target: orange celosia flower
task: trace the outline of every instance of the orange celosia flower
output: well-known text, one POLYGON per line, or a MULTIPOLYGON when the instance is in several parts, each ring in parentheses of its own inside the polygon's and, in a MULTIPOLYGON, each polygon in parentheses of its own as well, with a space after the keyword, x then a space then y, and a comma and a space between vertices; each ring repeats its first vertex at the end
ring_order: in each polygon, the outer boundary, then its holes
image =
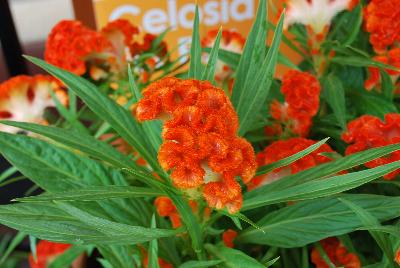
MULTIPOLYGON (((375 56, 373 59, 376 61, 384 63, 392 66, 398 68, 400 68, 400 48, 394 48, 389 51, 384 55, 375 56)), ((379 68, 373 67, 368 67, 369 73, 369 78, 365 81, 364 85, 367 90, 370 90, 375 87, 380 83, 380 73, 379 68)), ((393 82, 396 82, 400 74, 400 72, 394 70, 386 69, 387 73, 392 77, 393 82)))
MULTIPOLYGON (((148 268, 148 261, 149 263, 148 255, 147 251, 142 247, 140 246, 139 248, 141 252, 142 256, 142 263, 144 268, 148 268)), ((158 258, 158 263, 160 267, 161 268, 173 268, 173 265, 169 263, 161 258, 158 258)))
POLYGON ((399 266, 400 264, 400 250, 399 248, 396 252, 395 257, 395 259, 394 259, 399 266))
POLYGON ((60 255, 70 248, 71 246, 72 245, 52 242, 44 240, 42 240, 37 244, 36 249, 37 259, 36 263, 32 255, 29 255, 29 259, 30 267, 33 268, 47 268, 51 261, 55 259, 58 255, 60 255))
POLYGON ((367 6, 364 10, 364 14, 365 26, 366 30, 370 33, 370 42, 377 53, 383 53, 387 48, 400 41, 400 22, 398 18, 400 17, 400 8, 399 4, 397 0, 371 0, 367 6))
POLYGON ((139 31, 138 27, 132 25, 128 20, 122 19, 118 19, 108 23, 108 24, 101 29, 101 33, 105 36, 110 40, 113 40, 113 35, 117 35, 119 36, 114 36, 114 38, 122 38, 123 43, 127 46, 128 46, 132 43, 133 39, 133 37, 139 33, 139 31))
POLYGON ((358 4, 359 0, 286 0, 287 9, 285 19, 285 26, 287 27, 292 24, 299 23, 307 26, 311 29, 314 34, 321 34, 330 24, 333 18, 339 13, 344 10, 351 10, 354 6, 358 4))
MULTIPOLYGON (((351 268, 361 268, 361 263, 357 255, 349 252, 347 250, 340 242, 336 237, 330 237, 319 242, 326 253, 332 263, 333 264, 338 267, 351 268)), ((317 248, 313 248, 311 255, 311 261, 315 264, 316 268, 329 268, 329 266, 324 260, 320 254, 317 248)))
MULTIPOLYGON (((324 152, 334 152, 328 144, 323 144, 320 148, 305 156, 289 165, 282 168, 278 168, 267 174, 253 178, 248 185, 248 189, 251 190, 258 187, 272 182, 279 179, 284 176, 297 173, 304 170, 308 169, 323 163, 331 161, 331 159, 320 154, 324 152)), ((257 162, 259 167, 275 162, 299 152, 316 143, 315 141, 302 138, 290 138, 292 139, 277 141, 268 146, 261 152, 257 154, 257 162)))
MULTIPOLYGON (((34 123, 47 124, 47 122, 44 118, 44 113, 46 108, 56 106, 51 96, 50 91, 53 90, 59 100, 63 105, 67 105, 68 99, 67 95, 59 86, 56 80, 48 76, 39 75, 33 76, 27 76, 21 75, 12 78, 0 84, 0 119, 4 119, 8 120, 34 123)), ((16 133, 19 129, 1 124, 0 129, 1 131, 12 132, 16 133)))
MULTIPOLYGON (((385 114, 385 120, 383 121, 377 117, 369 115, 364 115, 348 123, 346 132, 342 134, 342 138, 345 142, 350 144, 346 150, 346 155, 370 149, 400 142, 400 114, 393 114, 385 114)), ((376 159, 365 164, 366 167, 372 168, 400 160, 400 152, 396 151, 387 156, 376 159)), ((396 170, 384 176, 384 179, 390 180, 393 179, 400 174, 400 170, 396 170)))
POLYGON ((85 61, 91 54, 104 52, 112 49, 111 43, 102 35, 84 26, 78 21, 65 20, 58 23, 52 30, 46 42, 45 54, 44 56, 46 61, 54 65, 82 76, 86 71, 86 66, 85 61))
POLYGON ((234 240, 237 236, 237 232, 231 229, 229 229, 224 232, 223 231, 222 238, 224 243, 226 247, 234 248, 234 240))
POLYGON ((254 151, 250 143, 241 138, 237 137, 238 119, 232 105, 222 89, 217 88, 208 82, 193 80, 182 80, 175 78, 164 78, 152 84, 143 91, 144 98, 140 100, 135 110, 136 116, 140 121, 155 119, 166 119, 163 129, 163 143, 160 148, 158 159, 162 167, 166 170, 172 170, 171 177, 175 185, 179 188, 184 189, 204 187, 203 195, 210 207, 220 209, 227 207, 232 214, 240 209, 242 200, 240 185, 235 181, 234 176, 240 176, 246 183, 255 175, 256 165, 254 151))
MULTIPOLYGON (((312 117, 316 115, 319 107, 319 97, 321 89, 319 82, 313 75, 307 73, 294 70, 290 70, 283 76, 281 90, 285 97, 285 103, 282 104, 275 100, 271 103, 271 116, 278 122, 284 124, 292 133, 303 137, 307 136, 312 124, 312 117)), ((280 130, 273 131, 270 126, 265 129, 266 133, 283 132, 280 130)), ((273 126, 277 127, 276 122, 273 126)))
MULTIPOLYGON (((220 44, 220 48, 228 51, 238 53, 242 53, 246 39, 239 33, 235 31, 231 30, 222 30, 222 32, 220 44)), ((216 65, 215 76, 215 80, 220 83, 229 78, 233 75, 233 72, 229 66, 222 62, 223 61, 218 60, 216 65)), ((207 34, 201 41, 202 47, 212 48, 214 44, 216 37, 218 33, 218 30, 210 30, 207 34)), ((205 54, 203 58, 203 63, 207 65, 208 59, 208 54, 205 54)))

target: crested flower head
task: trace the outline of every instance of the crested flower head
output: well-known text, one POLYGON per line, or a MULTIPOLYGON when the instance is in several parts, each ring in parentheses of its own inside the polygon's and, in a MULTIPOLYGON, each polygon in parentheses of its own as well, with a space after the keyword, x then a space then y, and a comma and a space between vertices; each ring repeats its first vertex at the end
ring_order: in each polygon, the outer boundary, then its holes
MULTIPOLYGON (((320 241, 321 246, 326 253, 331 262, 335 267, 354 268, 361 268, 361 263, 357 255, 353 253, 348 252, 344 245, 335 237, 331 237, 320 241)), ((314 265, 318 268, 328 268, 330 267, 325 261, 321 255, 317 248, 313 248, 311 255, 311 260, 314 265)))
MULTIPOLYGON (((384 63, 400 69, 400 48, 393 48, 386 53, 382 55, 375 56, 373 59, 376 61, 384 63)), ((367 90, 370 90, 380 84, 381 77, 380 76, 380 72, 379 68, 373 67, 368 67, 369 74, 369 78, 364 82, 364 85, 367 90)), ((395 70, 388 69, 384 70, 390 75, 394 83, 399 78, 400 72, 395 70)))
POLYGON ((227 229, 229 230, 224 231, 222 235, 222 238, 223 242, 227 248, 228 247, 233 248, 234 246, 234 240, 237 236, 237 232, 231 229, 227 229))
POLYGON ((111 43, 102 35, 84 26, 81 22, 69 20, 65 20, 58 23, 52 30, 46 42, 45 54, 44 56, 46 61, 54 65, 79 75, 83 75, 86 71, 86 60, 94 53, 101 53, 112 49, 111 43))
POLYGON ((398 0, 371 0, 368 4, 364 11, 365 28, 370 34, 370 42, 377 53, 382 53, 389 47, 396 43, 396 42, 400 42, 400 6, 398 0))
POLYGON ((358 2, 358 0, 286 0, 287 5, 287 9, 285 19, 285 26, 287 27, 290 25, 297 23, 302 24, 307 26, 316 34, 322 34, 330 25, 332 20, 336 15, 342 11, 352 9, 358 2))
MULTIPOLYGON (((320 153, 334 152, 328 144, 324 144, 316 150, 285 167, 276 169, 267 174, 256 177, 251 180, 248 185, 250 190, 263 185, 268 184, 285 176, 296 173, 330 161, 332 160, 320 153)), ((277 141, 268 146, 261 152, 257 154, 257 162, 259 167, 270 164, 290 156, 299 152, 316 143, 315 141, 303 138, 290 138, 292 139, 277 141)))
MULTIPOLYGON (((235 31, 231 30, 222 30, 222 34, 220 44, 220 49, 221 49, 236 53, 242 53, 246 39, 239 33, 235 31)), ((223 62, 218 60, 216 65, 215 76, 215 80, 220 83, 221 83, 228 78, 231 78, 233 72, 230 67, 223 62)), ((218 32, 218 30, 210 30, 207 34, 201 41, 202 47, 212 48, 215 42, 218 32)), ((208 53, 203 58, 203 63, 207 65, 208 59, 208 53)))
MULTIPOLYGON (((285 125, 291 133, 304 137, 307 136, 312 124, 312 117, 315 116, 319 108, 319 101, 321 88, 317 79, 312 75, 308 73, 295 70, 290 70, 283 76, 281 91, 284 95, 285 99, 285 103, 282 104, 275 100, 271 103, 271 116, 278 123, 285 125)), ((271 126, 266 128, 266 133, 277 132, 271 130, 271 126)), ((276 124, 274 124, 273 128, 281 127, 276 124)), ((282 131, 279 130, 278 133, 282 131)))
MULTIPOLYGON (((348 123, 346 132, 342 134, 342 138, 346 143, 350 144, 346 150, 346 155, 370 149, 400 142, 400 114, 395 114, 393 113, 385 115, 384 121, 377 117, 369 115, 364 115, 348 123)), ((386 164, 400 160, 400 152, 396 151, 387 156, 373 160, 365 164, 365 166, 371 168, 386 164)), ((400 170, 396 170, 384 176, 384 178, 390 180, 395 178, 400 172, 400 170)))
MULTIPOLYGON (((55 105, 50 92, 53 91, 62 105, 67 105, 68 98, 65 92, 61 90, 56 80, 50 77, 41 75, 33 76, 28 76, 21 75, 12 78, 0 84, 0 119, 15 121, 35 123, 44 124, 48 124, 44 117, 45 109, 49 107, 54 107, 55 105)), ((8 132, 17 132, 19 129, 9 126, 1 125, 0 130, 8 132)))
POLYGON ((163 143, 160 148, 158 158, 160 165, 166 170, 171 170, 171 177, 176 187, 183 189, 196 188, 203 189, 203 194, 210 207, 221 209, 225 207, 233 214, 241 208, 241 188, 234 176, 240 176, 245 183, 254 176, 256 167, 254 151, 250 143, 237 136, 238 124, 238 118, 230 101, 221 89, 214 87, 211 83, 192 79, 184 80, 170 77, 159 80, 147 87, 143 92, 144 99, 140 100, 135 110, 136 117, 141 121, 156 119, 161 119, 165 121, 163 129, 163 143))
POLYGON ((35 261, 32 255, 29 255, 29 263, 31 268, 44 268, 49 267, 50 264, 52 260, 54 260, 57 256, 62 254, 71 247, 71 245, 52 242, 44 240, 42 240, 37 244, 36 248, 37 260, 35 261))

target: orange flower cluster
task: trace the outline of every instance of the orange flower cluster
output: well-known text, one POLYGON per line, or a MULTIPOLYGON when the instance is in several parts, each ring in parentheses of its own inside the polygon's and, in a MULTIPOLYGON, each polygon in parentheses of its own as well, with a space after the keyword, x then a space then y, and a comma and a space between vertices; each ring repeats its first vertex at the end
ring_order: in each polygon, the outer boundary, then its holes
POLYGON ((29 255, 29 259, 30 267, 33 268, 47 268, 51 261, 57 256, 62 254, 71 247, 71 245, 52 242, 44 240, 41 240, 37 245, 36 247, 37 261, 35 261, 32 255, 29 255))
MULTIPOLYGON (((177 209, 170 198, 164 196, 160 196, 155 199, 154 204, 157 210, 157 213, 162 217, 169 217, 170 220, 172 224, 173 228, 179 228, 181 225, 181 221, 180 216, 177 209)), ((193 213, 197 214, 199 211, 197 202, 193 200, 189 200, 189 204, 193 212, 193 213)), ((204 211, 203 217, 208 218, 211 212, 207 207, 204 211)))
MULTIPOLYGON (((393 66, 393 67, 400 68, 400 48, 395 48, 390 50, 384 55, 375 56, 373 59, 376 61, 393 66)), ((364 85, 367 90, 370 90, 375 87, 380 83, 380 78, 381 80, 379 68, 374 67, 370 67, 368 68, 369 72, 369 78, 365 81, 364 85)), ((391 77, 393 82, 396 82, 400 74, 400 72, 394 70, 386 69, 386 71, 391 77)))
MULTIPOLYGON (((320 243, 330 260, 335 267, 354 268, 361 268, 361 263, 357 255, 349 252, 340 242, 336 237, 331 237, 320 241, 320 243)), ((315 264, 316 268, 329 268, 329 266, 322 257, 317 248, 313 248, 311 255, 311 260, 313 264, 315 264)))
MULTIPOLYGON (((282 168, 278 168, 267 174, 253 178, 248 185, 249 190, 268 184, 290 174, 294 174, 321 164, 331 161, 331 159, 325 156, 321 155, 321 153, 328 152, 334 152, 329 145, 323 144, 320 148, 305 156, 289 165, 282 168)), ((261 152, 257 154, 257 162, 259 167, 276 162, 299 152, 316 143, 315 141, 303 138, 292 138, 290 139, 277 141, 268 146, 261 152)))
POLYGON ((203 195, 209 206, 218 209, 226 207, 230 213, 235 213, 241 208, 242 202, 241 188, 234 176, 241 176, 244 182, 248 182, 255 174, 256 166, 254 151, 251 145, 244 139, 237 136, 238 125, 238 118, 230 101, 225 95, 222 89, 217 88, 208 82, 190 79, 186 80, 169 77, 160 80, 147 87, 143 92, 144 98, 140 100, 135 110, 136 115, 139 121, 157 119, 164 119, 163 134, 163 143, 159 151, 158 158, 160 164, 166 170, 172 170, 171 177, 174 183, 178 188, 185 189, 196 188, 203 191, 203 195))
POLYGON ((394 259, 399 266, 400 264, 400 249, 397 249, 395 256, 395 259, 394 259))
MULTIPOLYGON (((48 76, 39 75, 31 76, 19 75, 21 76, 16 76, 0 84, 0 119, 4 119, 8 120, 34 123, 47 124, 47 122, 44 118, 45 109, 49 107, 54 107, 55 104, 51 96, 50 91, 53 90, 59 100, 63 105, 67 105, 68 99, 66 92, 62 90, 56 80, 48 76)), ((0 129, 2 131, 15 133, 19 130, 11 126, 1 125, 0 129)))
MULTIPOLYGON (((141 247, 142 259, 142 263, 144 268, 148 268, 149 259, 147 251, 141 247)), ((167 262, 161 258, 158 258, 158 264, 160 268, 173 268, 173 265, 167 262)))
MULTIPOLYGON (((128 22, 127 20, 119 19, 108 23, 99 33, 84 26, 81 22, 69 20, 62 21, 53 28, 46 42, 45 57, 46 61, 54 65, 79 75, 85 74, 87 70, 87 64, 89 60, 94 61, 106 62, 111 65, 117 65, 129 59, 130 55, 126 53, 127 47, 133 42, 133 37, 139 33, 139 29, 128 22)), ((94 65, 91 68, 92 77, 97 78, 102 76, 104 71, 94 65)))
MULTIPOLYGON (((347 155, 373 148, 379 147, 400 142, 400 114, 391 113, 385 115, 384 121, 383 121, 377 117, 369 115, 364 115, 348 123, 346 132, 342 134, 342 138, 345 142, 350 144, 346 150, 346 155, 347 155)), ((387 156, 373 160, 365 164, 366 167, 371 168, 379 166, 400 160, 400 151, 396 151, 387 156)), ((384 176, 385 179, 389 180, 393 179, 400 174, 400 170, 396 170, 384 176)))
POLYGON ((222 235, 222 240, 226 247, 233 248, 234 246, 234 240, 237 236, 237 232, 231 229, 227 229, 229 230, 224 231, 222 235))
POLYGON ((303 137, 307 136, 312 124, 312 117, 315 116, 319 108, 319 97, 321 89, 319 82, 314 76, 308 73, 295 70, 290 70, 283 76, 281 91, 285 97, 285 102, 283 105, 275 99, 271 104, 271 117, 277 121, 271 126, 266 127, 265 131, 267 135, 274 134, 282 134, 284 130, 283 130, 282 125, 293 134, 303 137))
MULTIPOLYGON (((223 49, 232 52, 238 53, 242 53, 246 39, 239 33, 235 31, 231 30, 222 30, 220 45, 220 49, 223 49)), ((231 68, 220 60, 218 60, 216 65, 215 76, 215 80, 220 83, 224 82, 227 79, 231 78, 233 72, 231 68)), ((212 48, 215 42, 216 37, 218 33, 218 30, 210 30, 207 34, 201 41, 202 47, 212 48)), ((208 54, 205 55, 202 60, 205 65, 208 61, 208 54)))
POLYGON ((370 42, 373 46, 374 50, 378 53, 384 52, 387 48, 400 41, 400 6, 398 0, 371 0, 367 6, 364 10, 364 14, 365 26, 366 30, 370 33, 370 42))

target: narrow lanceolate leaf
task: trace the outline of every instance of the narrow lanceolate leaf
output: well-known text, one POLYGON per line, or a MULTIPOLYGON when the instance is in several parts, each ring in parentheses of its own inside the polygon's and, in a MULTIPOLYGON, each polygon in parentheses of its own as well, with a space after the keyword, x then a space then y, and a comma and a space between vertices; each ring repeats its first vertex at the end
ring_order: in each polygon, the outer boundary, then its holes
POLYGON ((400 161, 396 161, 382 166, 358 172, 355 172, 323 179, 311 181, 284 189, 276 191, 268 195, 255 197, 245 200, 243 204, 242 211, 247 210, 271 204, 290 201, 295 201, 318 198, 339 193, 358 187, 393 171, 400 168, 400 161))
POLYGON ((339 78, 332 74, 329 74, 323 81, 323 95, 328 103, 332 109, 337 120, 342 130, 346 130, 346 111, 345 96, 345 92, 342 83, 339 78))
POLYGON ((59 268, 70 267, 73 262, 82 254, 85 252, 88 247, 89 246, 76 246, 74 245, 62 254, 56 257, 48 266, 48 268, 59 268))
POLYGON ((249 77, 250 78, 245 85, 243 89, 245 92, 238 101, 236 108, 240 121, 239 134, 244 135, 252 126, 256 119, 256 115, 265 104, 273 78, 278 57, 278 54, 282 36, 284 17, 284 12, 283 12, 277 26, 271 46, 267 54, 262 63, 249 77))
POLYGON ((262 195, 266 196, 273 193, 278 190, 283 190, 289 187, 300 184, 317 179, 322 178, 336 174, 341 171, 349 169, 363 164, 391 153, 400 149, 400 144, 394 144, 368 150, 343 157, 335 160, 288 176, 267 185, 262 186, 245 194, 245 198, 248 199, 262 195))
POLYGON ((399 68, 373 60, 371 58, 355 56, 336 56, 331 59, 332 62, 342 65, 347 65, 357 67, 374 67, 392 70, 396 71, 400 71, 399 68))
POLYGON ((132 160, 119 152, 107 143, 98 140, 91 136, 81 132, 54 127, 22 122, 8 121, 0 121, 3 124, 13 126, 39 134, 49 138, 61 144, 78 150, 91 156, 109 163, 117 167, 124 168, 136 168, 136 166, 132 160))
MULTIPOLYGON (((379 220, 370 213, 361 207, 348 200, 343 198, 338 199, 347 206, 355 213, 362 223, 364 227, 371 227, 380 225, 379 220)), ((382 250, 386 257, 390 264, 394 258, 393 253, 391 242, 387 234, 370 230, 369 232, 374 239, 382 250)), ((396 267, 393 264, 392 267, 396 267)))
POLYGON ((292 163, 316 150, 326 143, 329 138, 326 138, 322 140, 295 154, 275 162, 261 167, 257 170, 257 172, 256 176, 266 174, 271 171, 277 168, 283 167, 291 164, 292 163))
POLYGON ((219 30, 212 49, 210 53, 209 58, 207 65, 204 70, 202 76, 201 80, 207 80, 213 83, 214 83, 214 79, 216 66, 217 65, 218 55, 220 43, 222 32, 221 27, 219 30))
MULTIPOLYGON (((158 244, 156 239, 155 239, 151 241, 150 240, 148 251, 148 268, 158 268, 160 267, 158 261, 158 244)), ((156 222, 155 215, 153 214, 151 222, 151 228, 156 228, 156 222)))
POLYGON ((49 64, 42 60, 27 56, 26 58, 62 81, 89 106, 90 109, 98 116, 109 123, 115 130, 123 138, 138 151, 143 158, 156 170, 160 170, 156 157, 157 154, 155 150, 146 145, 151 144, 146 134, 141 126, 132 116, 128 111, 114 102, 114 101, 98 90, 96 86, 83 78, 49 64))
POLYGON ((267 32, 266 25, 267 9, 266 0, 260 0, 259 3, 255 20, 253 25, 247 38, 237 69, 237 73, 235 81, 233 88, 232 97, 232 102, 236 110, 241 100, 243 95, 247 94, 246 90, 247 82, 254 78, 254 74, 252 71, 259 69, 262 61, 264 57, 267 32))
MULTIPOLYGON (((299 202, 268 214, 257 223, 261 230, 255 229, 251 227, 241 232, 235 240, 236 243, 247 243, 264 244, 279 247, 291 248, 292 247, 301 247, 328 237, 340 235, 351 232, 363 226, 363 224, 350 208, 344 204, 336 197, 321 198, 322 199, 299 202)), ((354 203, 370 213, 380 221, 392 219, 400 216, 400 197, 390 197, 375 195, 353 194, 338 195, 354 203)))
POLYGON ((22 232, 17 233, 15 236, 9 244, 7 248, 4 252, 0 252, 2 253, 2 255, 0 259, 0 265, 1 265, 6 261, 9 256, 15 249, 23 240, 26 236, 26 234, 22 232))
POLYGON ((111 245, 113 246, 96 245, 96 247, 99 251, 101 255, 106 259, 99 260, 102 264, 104 268, 137 268, 138 266, 135 260, 135 256, 133 251, 132 246, 121 246, 111 245))
POLYGON ((155 197, 164 194, 159 191, 149 188, 142 187, 124 186, 113 186, 91 186, 85 187, 81 189, 77 189, 72 191, 68 191, 58 192, 54 194, 50 193, 46 193, 36 196, 20 198, 15 199, 14 201, 23 202, 40 202, 63 201, 96 201, 119 198, 155 197))
POLYGON ((215 246, 210 244, 206 244, 205 246, 207 250, 214 256, 224 262, 219 265, 219 267, 232 268, 246 268, 250 267, 255 268, 265 268, 265 266, 246 254, 239 250, 234 249, 223 246, 215 246))
POLYGON ((116 245, 134 244, 147 242, 159 238, 177 235, 178 231, 152 228, 147 228, 119 223, 95 216, 70 205, 64 203, 50 204, 32 204, 24 203, 22 204, 0 206, 0 223, 30 234, 38 238, 58 242, 77 244, 116 245))
POLYGON ((184 263, 177 268, 201 268, 214 267, 217 265, 222 263, 224 261, 218 260, 212 260, 208 261, 189 261, 184 263))
POLYGON ((380 70, 381 80, 382 80, 381 84, 382 90, 383 95, 390 101, 392 101, 394 96, 395 86, 391 77, 385 70, 380 70))
POLYGON ((188 77, 189 78, 201 79, 202 70, 201 57, 201 44, 200 40, 199 19, 199 14, 198 5, 196 5, 194 21, 192 35, 192 40, 190 52, 190 64, 189 68, 188 77))

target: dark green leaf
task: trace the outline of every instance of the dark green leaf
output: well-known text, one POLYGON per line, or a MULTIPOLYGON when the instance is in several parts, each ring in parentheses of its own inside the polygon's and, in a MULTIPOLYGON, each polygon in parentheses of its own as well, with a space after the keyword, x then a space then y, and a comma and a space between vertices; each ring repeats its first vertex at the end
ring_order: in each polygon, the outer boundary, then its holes
POLYGON ((226 247, 221 245, 220 246, 216 246, 209 244, 204 245, 208 251, 213 255, 224 262, 219 265, 219 267, 234 268, 250 268, 248 267, 257 268, 264 268, 265 266, 260 263, 256 260, 242 252, 242 251, 226 247))
POLYGON ((333 74, 329 74, 323 81, 323 94, 326 100, 332 109, 337 120, 343 131, 346 129, 346 113, 345 92, 343 86, 339 78, 338 78, 333 74))

